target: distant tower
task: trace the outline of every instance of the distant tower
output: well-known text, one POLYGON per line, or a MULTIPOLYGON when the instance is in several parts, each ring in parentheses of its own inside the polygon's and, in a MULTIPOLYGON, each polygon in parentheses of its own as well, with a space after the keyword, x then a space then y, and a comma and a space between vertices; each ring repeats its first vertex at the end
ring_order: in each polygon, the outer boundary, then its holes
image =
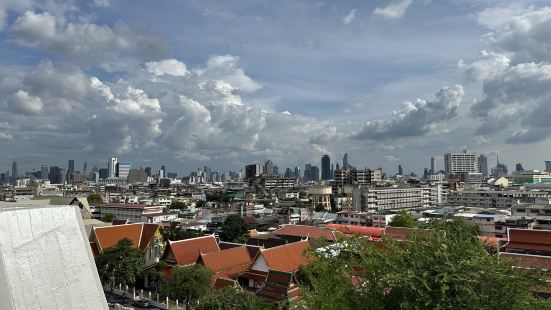
POLYGON ((116 158, 110 158, 108 162, 108 177, 115 177, 116 175, 116 165, 118 161, 118 159, 116 158))
POLYGON ((340 170, 340 167, 338 161, 337 162, 335 168, 335 170, 340 170))
POLYGON ((403 170, 401 165, 398 165, 398 175, 403 175, 403 170))
POLYGON ((86 179, 87 175, 87 161, 84 161, 83 168, 83 174, 85 177, 86 179))
POLYGON ((348 168, 349 166, 348 159, 348 155, 346 152, 343 157, 343 168, 348 168))
POLYGON ((551 172, 551 161, 545 161, 545 171, 547 172, 551 172))
POLYGON ((68 172, 72 172, 71 173, 75 171, 74 167, 75 161, 73 160, 68 160, 68 172))
POLYGON ((301 177, 300 171, 300 167, 298 166, 297 165, 294 169, 294 174, 297 179, 300 179, 301 177))
POLYGON ((478 157, 477 162, 478 168, 478 172, 482 174, 483 176, 487 176, 488 174, 488 164, 487 157, 484 155, 482 154, 478 157))
POLYGON ((327 155, 323 155, 321 158, 321 170, 322 180, 330 180, 331 178, 331 170, 330 157, 327 155))
POLYGON ((45 179, 44 180, 48 179, 49 171, 49 166, 47 165, 42 165, 41 168, 41 179, 45 179))
POLYGON ((431 157, 431 167, 430 174, 433 175, 435 174, 435 161, 434 157, 431 157))
POLYGON ((19 174, 18 175, 18 170, 17 163, 14 161, 12 164, 12 184, 13 186, 17 186, 17 181, 19 174))
POLYGON ((273 168, 273 162, 270 160, 269 160, 265 162, 264 167, 264 173, 266 174, 270 174, 270 175, 274 173, 273 168))
POLYGON ((517 163, 515 169, 517 172, 524 171, 524 169, 521 163, 517 163))

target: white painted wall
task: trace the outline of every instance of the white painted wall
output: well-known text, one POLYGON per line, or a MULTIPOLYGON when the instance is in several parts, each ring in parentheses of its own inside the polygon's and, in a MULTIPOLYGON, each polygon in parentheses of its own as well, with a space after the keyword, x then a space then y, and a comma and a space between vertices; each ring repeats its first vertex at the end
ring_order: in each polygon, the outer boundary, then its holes
POLYGON ((0 204, 0 310, 23 309, 27 310, 50 309, 108 309, 107 304, 88 242, 79 210, 77 206, 31 206, 13 207, 9 204, 0 204))

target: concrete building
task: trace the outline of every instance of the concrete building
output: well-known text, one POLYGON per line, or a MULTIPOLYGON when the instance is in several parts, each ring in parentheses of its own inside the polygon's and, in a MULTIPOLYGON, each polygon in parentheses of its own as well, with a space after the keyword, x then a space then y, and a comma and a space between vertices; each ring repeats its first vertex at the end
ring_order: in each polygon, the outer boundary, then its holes
POLYGON ((163 206, 157 205, 135 204, 111 203, 111 204, 100 205, 101 211, 100 211, 102 219, 106 214, 113 214, 115 218, 120 219, 126 219, 132 222, 149 222, 152 215, 164 216, 163 206))
POLYGON ((545 171, 547 172, 551 172, 551 161, 545 161, 545 171))
POLYGON ((42 165, 41 168, 41 179, 45 179, 44 180, 49 178, 49 166, 47 165, 42 165))
POLYGON ((551 198, 551 193, 544 191, 531 191, 509 190, 494 191, 486 190, 459 190, 450 192, 448 196, 448 205, 453 206, 461 206, 477 208, 489 208, 506 209, 511 208, 514 204, 519 202, 534 203, 537 199, 542 198, 544 199, 551 198))
POLYGON ((110 158, 108 161, 108 177, 116 177, 116 167, 118 160, 117 158, 110 158))
POLYGON ((345 225, 369 226, 370 226, 371 222, 370 214, 365 212, 351 211, 339 211, 336 218, 335 223, 345 225))
POLYGON ((19 175, 17 164, 15 161, 12 164, 12 180, 11 184, 14 186, 17 186, 17 182, 19 175))
POLYGON ((346 169, 335 170, 334 174, 334 191, 338 193, 343 193, 343 188, 347 185, 363 185, 376 183, 382 181, 382 169, 365 169, 361 170, 348 168, 346 169))
POLYGON ((326 210, 331 210, 331 200, 332 190, 331 186, 320 185, 318 186, 313 186, 309 187, 309 193, 313 207, 321 207, 326 210))
POLYGON ((361 191, 362 195, 362 209, 369 212, 374 212, 386 210, 392 210, 433 207, 438 204, 438 187, 398 187, 376 188, 362 187, 361 191))
POLYGON ((445 171, 447 175, 453 175, 464 172, 477 172, 477 161, 476 154, 468 152, 469 151, 465 150, 461 153, 446 153, 444 156, 444 165, 445 171))
POLYGON ((484 178, 485 177, 488 176, 488 161, 486 156, 482 154, 478 157, 477 162, 478 168, 478 172, 482 174, 484 178))
POLYGON ((116 165, 116 177, 117 177, 123 180, 127 180, 131 168, 131 164, 129 163, 119 163, 119 161, 116 165))
POLYGON ((247 165, 245 167, 245 179, 248 180, 256 177, 260 175, 261 173, 261 168, 259 163, 255 163, 257 164, 247 165))

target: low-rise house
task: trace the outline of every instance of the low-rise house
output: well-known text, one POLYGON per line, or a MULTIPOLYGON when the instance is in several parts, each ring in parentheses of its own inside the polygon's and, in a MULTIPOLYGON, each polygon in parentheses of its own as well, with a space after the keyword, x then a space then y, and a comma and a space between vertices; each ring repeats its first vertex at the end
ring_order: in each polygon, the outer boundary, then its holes
POLYGON ((195 264, 203 253, 204 254, 220 251, 216 238, 212 235, 206 236, 188 239, 176 241, 169 241, 166 252, 162 259, 170 265, 176 265, 185 266, 195 264))
POLYGON ((365 212, 353 211, 339 211, 336 218, 335 223, 340 224, 348 225, 367 226, 371 226, 371 215, 365 212))
POLYGON ((91 242, 95 243, 98 251, 100 253, 106 249, 114 246, 121 240, 126 238, 132 241, 132 247, 140 249, 144 254, 145 259, 144 268, 145 269, 152 266, 158 262, 163 255, 165 250, 165 246, 160 231, 160 225, 156 224, 138 223, 134 224, 119 225, 104 227, 94 227, 92 233, 91 242))

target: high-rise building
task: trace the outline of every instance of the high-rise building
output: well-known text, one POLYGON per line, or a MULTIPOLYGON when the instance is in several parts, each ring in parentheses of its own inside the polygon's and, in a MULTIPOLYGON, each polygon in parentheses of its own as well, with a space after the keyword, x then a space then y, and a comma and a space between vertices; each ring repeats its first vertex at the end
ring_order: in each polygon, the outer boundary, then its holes
POLYGON ((332 178, 331 174, 331 170, 330 157, 326 154, 321 157, 321 176, 322 180, 329 180, 332 178))
POLYGON ((297 166, 294 169, 294 177, 296 177, 298 179, 302 178, 301 177, 300 168, 301 167, 297 166))
POLYGON ((7 174, 5 173, 0 173, 0 185, 4 185, 7 181, 7 174))
POLYGON ((144 170, 146 174, 147 177, 151 177, 151 167, 146 167, 144 170))
POLYGON ((86 178, 87 176, 87 161, 84 161, 83 168, 83 174, 86 178))
POLYGON ((524 171, 524 169, 521 163, 517 163, 515 167, 515 169, 517 172, 524 171))
POLYGON ((76 170, 74 168, 75 164, 74 160, 68 160, 68 167, 67 171, 72 173, 73 172, 76 170))
POLYGON ((105 179, 109 177, 109 169, 107 168, 100 168, 98 171, 98 175, 100 179, 105 179))
POLYGON ((131 168, 131 164, 129 163, 122 163, 118 162, 116 166, 116 177, 117 177, 121 179, 126 180, 128 177, 129 172, 131 168))
POLYGON ((435 167, 435 158, 433 157, 431 157, 431 166, 430 173, 431 175, 435 175, 436 174, 435 167))
POLYGON ((42 165, 41 168, 41 179, 44 179, 45 180, 49 178, 49 166, 47 165, 42 165))
POLYGON ((274 173, 273 168, 273 162, 270 160, 269 160, 265 162, 264 166, 263 173, 268 174, 272 174, 274 173))
POLYGON ((160 170, 159 173, 159 179, 163 179, 166 178, 166 169, 164 165, 162 165, 160 170))
POLYGON ((478 170, 482 175, 484 177, 488 176, 488 163, 487 158, 485 155, 481 154, 478 158, 477 160, 478 170))
POLYGON ((118 159, 116 158, 110 158, 108 162, 108 177, 115 177, 116 175, 116 165, 118 161, 118 159))
POLYGON ((17 186, 17 180, 19 176, 17 164, 15 161, 12 164, 12 184, 13 186, 17 186))
POLYGON ((250 179, 255 178, 255 177, 260 175, 261 171, 260 164, 258 163, 254 164, 248 165, 245 167, 245 179, 250 179))
POLYGON ((346 152, 343 157, 343 167, 341 168, 345 169, 349 167, 348 156, 348 155, 346 152))
POLYGON ((340 170, 340 166, 338 161, 337 161, 335 166, 335 170, 340 170))
POLYGON ((61 168, 57 166, 54 166, 50 167, 49 175, 49 179, 52 184, 63 184, 64 182, 64 176, 65 172, 64 169, 61 168))
POLYGON ((445 171, 447 175, 454 175, 459 173, 472 172, 477 172, 477 161, 476 154, 464 150, 462 153, 446 153, 444 156, 444 161, 445 171))
POLYGON ((403 176, 403 169, 401 165, 398 165, 398 175, 403 176))
POLYGON ((545 171, 547 172, 551 172, 551 161, 545 161, 545 171))
POLYGON ((273 168, 273 174, 278 175, 279 175, 279 170, 277 165, 274 165, 273 168))

